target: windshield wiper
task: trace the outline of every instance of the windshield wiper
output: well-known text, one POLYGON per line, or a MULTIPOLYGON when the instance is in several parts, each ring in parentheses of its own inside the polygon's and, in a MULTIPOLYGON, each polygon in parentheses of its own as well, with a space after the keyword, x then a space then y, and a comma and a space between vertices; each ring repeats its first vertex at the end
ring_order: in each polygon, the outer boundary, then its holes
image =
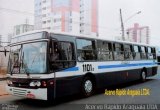
POLYGON ((27 74, 28 77, 29 75, 29 73, 27 71, 27 65, 24 65, 24 53, 23 51, 21 58, 20 69, 21 67, 21 63, 22 65, 22 69, 25 71, 23 72, 27 74), (26 67, 25 68, 25 66, 26 66, 26 67))
MULTIPOLYGON (((18 55, 18 59, 14 62, 12 69, 10 73, 12 76, 13 73, 14 68, 15 70, 15 64, 17 63, 18 66, 19 57, 18 55)), ((17 65, 16 67, 18 67, 17 65)), ((18 72, 17 71, 17 73, 18 73, 18 72)))

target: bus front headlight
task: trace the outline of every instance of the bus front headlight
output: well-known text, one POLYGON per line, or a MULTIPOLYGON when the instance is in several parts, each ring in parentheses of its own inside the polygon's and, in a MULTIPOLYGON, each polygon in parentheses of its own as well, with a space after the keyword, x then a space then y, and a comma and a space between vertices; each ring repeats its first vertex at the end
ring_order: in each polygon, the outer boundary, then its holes
POLYGON ((7 84, 12 85, 13 84, 11 80, 7 80, 7 84))
POLYGON ((39 81, 34 81, 30 82, 30 84, 31 87, 37 87, 35 86, 40 87, 41 86, 41 82, 39 81))

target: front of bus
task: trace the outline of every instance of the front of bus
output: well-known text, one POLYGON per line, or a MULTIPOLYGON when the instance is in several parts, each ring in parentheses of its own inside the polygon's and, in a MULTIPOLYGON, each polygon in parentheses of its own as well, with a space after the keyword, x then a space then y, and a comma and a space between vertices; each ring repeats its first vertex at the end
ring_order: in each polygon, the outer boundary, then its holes
MULTIPOLYGON (((9 78, 8 79, 6 88, 7 92, 13 95, 25 97, 35 99, 47 100, 47 88, 46 79, 48 79, 49 75, 47 75, 48 71, 47 62, 47 54, 49 38, 48 37, 48 33, 44 31, 45 32, 39 32, 28 34, 23 35, 15 37, 12 39, 12 43, 10 45, 10 53, 8 65, 8 74, 7 74, 9 78)), ((52 80, 51 79, 50 83, 53 84, 52 80)))

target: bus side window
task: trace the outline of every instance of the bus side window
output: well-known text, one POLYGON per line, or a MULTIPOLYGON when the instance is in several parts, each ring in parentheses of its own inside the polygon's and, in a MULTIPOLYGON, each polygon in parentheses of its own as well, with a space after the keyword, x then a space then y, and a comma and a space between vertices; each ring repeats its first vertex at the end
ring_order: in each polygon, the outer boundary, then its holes
POLYGON ((123 44, 118 43, 114 43, 113 47, 114 45, 114 59, 117 60, 124 60, 124 51, 123 44))
POLYGON ((133 60, 132 51, 132 46, 130 45, 125 44, 124 47, 124 59, 127 60, 133 60))
POLYGON ((50 70, 53 71, 61 70, 67 68, 69 68, 75 66, 75 61, 74 48, 74 44, 70 42, 52 42, 52 47, 50 51, 50 70))
POLYGON ((151 51, 151 47, 148 47, 148 59, 153 59, 153 55, 151 51))
POLYGON ((102 41, 98 40, 97 43, 97 49, 98 47, 97 51, 98 55, 98 60, 102 61, 106 61, 113 60, 112 47, 112 43, 104 41, 102 41))
POLYGON ((94 40, 82 39, 77 39, 76 43, 77 41, 77 53, 78 51, 77 55, 78 61, 82 61, 86 60, 90 61, 88 60, 96 60, 97 57, 95 49, 95 41, 94 40))
POLYGON ((140 51, 139 46, 134 45, 133 48, 133 59, 136 60, 140 60, 140 51))
POLYGON ((151 48, 151 51, 153 55, 153 59, 156 59, 156 52, 155 48, 151 48))
POLYGON ((145 52, 146 54, 145 55, 146 59, 150 59, 148 57, 148 47, 145 47, 145 52))
POLYGON ((141 48, 141 59, 146 59, 146 50, 144 46, 139 47, 141 48))
POLYGON ((58 42, 55 42, 55 41, 51 43, 50 52, 50 60, 52 61, 59 60, 60 54, 59 56, 59 52, 58 49, 59 51, 58 46, 58 42))

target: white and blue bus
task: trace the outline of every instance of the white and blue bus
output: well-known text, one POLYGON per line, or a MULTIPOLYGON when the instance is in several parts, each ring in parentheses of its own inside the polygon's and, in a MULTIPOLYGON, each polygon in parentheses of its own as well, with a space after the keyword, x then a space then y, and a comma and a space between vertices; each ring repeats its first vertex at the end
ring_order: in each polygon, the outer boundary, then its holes
POLYGON ((73 94, 80 93, 87 97, 92 95, 96 89, 101 88, 115 84, 119 83, 123 83, 136 80, 140 80, 145 81, 147 77, 157 74, 157 65, 156 52, 155 47, 147 45, 125 42, 114 41, 97 38, 92 38, 89 36, 83 36, 58 33, 54 33, 49 31, 39 31, 35 32, 29 33, 14 37, 10 46, 10 54, 8 66, 8 77, 7 85, 6 89, 10 94, 30 98, 44 100, 51 100, 65 95, 69 95, 73 94))

